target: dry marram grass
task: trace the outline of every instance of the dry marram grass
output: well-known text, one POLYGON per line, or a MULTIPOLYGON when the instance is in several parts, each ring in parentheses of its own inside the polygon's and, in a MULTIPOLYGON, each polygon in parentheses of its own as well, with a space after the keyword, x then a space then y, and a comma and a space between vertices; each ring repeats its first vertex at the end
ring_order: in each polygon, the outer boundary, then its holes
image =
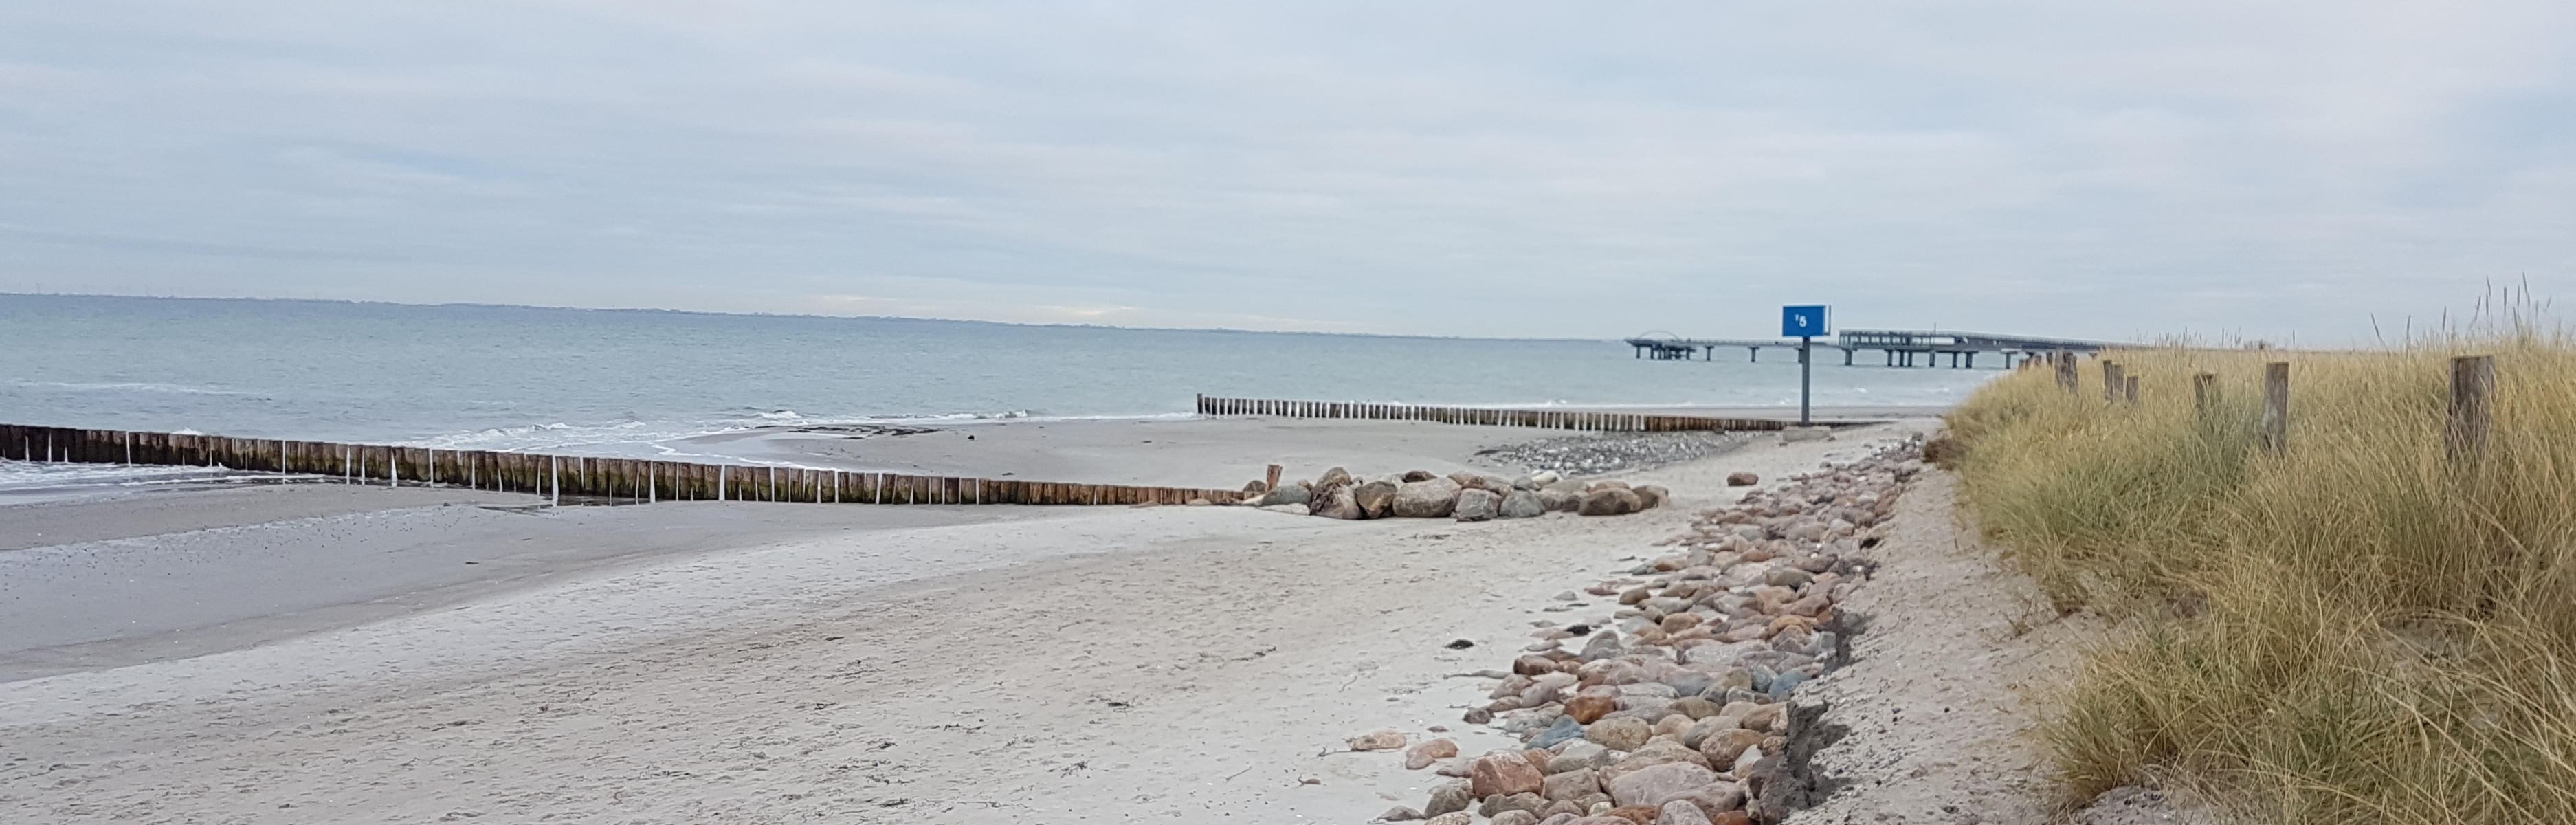
POLYGON ((1949 417, 1966 505, 2014 565, 2034 576, 2059 611, 2093 610, 2115 621, 2113 638, 2086 653, 2084 670, 2047 729, 2071 801, 2140 781, 2188 787, 2247 820, 2290 823, 2576 823, 2576 347, 2563 335, 2524 331, 2374 353, 2292 353, 2166 348, 2105 353, 2144 381, 2138 404, 2105 402, 2095 364, 2071 394, 2042 369, 1994 382, 1949 417), (2497 380, 2490 440, 2474 461, 2449 461, 2443 443, 2452 354, 2493 354, 2497 380), (2293 363, 2288 449, 2276 455, 2260 450, 2257 428, 2263 362, 2293 363), (2195 402, 2191 376, 2215 373, 2219 398, 2205 413, 2195 402))

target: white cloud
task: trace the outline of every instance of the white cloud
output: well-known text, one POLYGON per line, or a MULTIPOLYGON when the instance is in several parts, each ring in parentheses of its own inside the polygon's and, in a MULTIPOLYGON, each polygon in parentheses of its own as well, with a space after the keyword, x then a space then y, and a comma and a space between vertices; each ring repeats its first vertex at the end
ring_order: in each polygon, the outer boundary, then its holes
POLYGON ((1535 4, 932 4, 499 2, 398 6, 107 2, 0 9, 0 184, 19 197, 0 201, 0 288, 455 300, 1463 334, 1617 335, 1653 327, 1708 334, 1754 333, 1782 301, 1831 300, 1845 323, 2111 336, 2188 327, 2323 339, 2366 336, 2369 320, 2468 302, 2488 279, 2531 276, 2544 294, 2576 273, 2563 231, 2576 207, 2572 11, 2541 3, 2213 3, 1535 4), (296 263, 247 266, 235 249, 291 249, 296 263))

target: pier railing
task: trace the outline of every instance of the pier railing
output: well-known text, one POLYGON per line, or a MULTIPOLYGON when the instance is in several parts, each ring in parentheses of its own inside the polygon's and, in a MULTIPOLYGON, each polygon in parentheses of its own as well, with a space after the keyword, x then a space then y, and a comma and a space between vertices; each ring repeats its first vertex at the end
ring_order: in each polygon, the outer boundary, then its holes
POLYGON ((1200 415, 1419 421, 1454 424, 1616 432, 1735 431, 1774 431, 1786 428, 1787 422, 1763 419, 1526 409, 1449 407, 1415 405, 1224 398, 1199 395, 1196 408, 1200 415))
POLYGON ((97 464, 209 467, 314 476, 354 483, 447 487, 577 498, 641 502, 711 500, 887 504, 1182 505, 1199 498, 1217 504, 1238 503, 1241 491, 1129 485, 1085 484, 864 472, 757 465, 737 465, 246 438, 205 435, 0 425, 0 458, 97 464))

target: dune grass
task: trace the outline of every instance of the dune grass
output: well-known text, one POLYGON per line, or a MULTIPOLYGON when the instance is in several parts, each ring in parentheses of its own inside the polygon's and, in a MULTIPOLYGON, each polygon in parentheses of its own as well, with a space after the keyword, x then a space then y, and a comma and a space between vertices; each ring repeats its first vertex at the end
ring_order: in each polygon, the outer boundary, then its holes
POLYGON ((2362 354, 2141 348, 2105 354, 2142 380, 2139 404, 2105 402, 2097 362, 2083 362, 2079 391, 2065 392, 2043 366, 1999 379, 1949 416, 1964 504, 2010 563, 2031 575, 2058 611, 2092 611, 2110 620, 2111 636, 2088 651, 2047 730, 2071 802, 2138 781, 2190 788, 2249 822, 2576 823, 2576 345, 2563 335, 2524 330, 2362 354), (2493 354, 2497 372, 2493 435, 2475 462, 2447 461, 2443 441, 2451 354, 2493 354), (2288 448, 2277 456, 2260 449, 2256 432, 2263 362, 2293 364, 2288 448), (2204 416, 2190 386, 2194 372, 2216 374, 2221 399, 2204 416))

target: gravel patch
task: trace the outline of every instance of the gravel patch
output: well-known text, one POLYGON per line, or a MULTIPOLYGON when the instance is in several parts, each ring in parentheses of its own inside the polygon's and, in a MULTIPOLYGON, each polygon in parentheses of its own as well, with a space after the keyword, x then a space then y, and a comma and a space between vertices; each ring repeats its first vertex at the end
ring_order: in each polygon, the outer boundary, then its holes
POLYGON ((1551 470, 1567 476, 1594 475, 1647 468, 1688 461, 1731 451, 1753 440, 1754 434, 1727 432, 1670 432, 1662 433, 1609 433, 1576 435, 1538 440, 1477 451, 1478 457, 1504 465, 1522 467, 1532 472, 1551 470))

